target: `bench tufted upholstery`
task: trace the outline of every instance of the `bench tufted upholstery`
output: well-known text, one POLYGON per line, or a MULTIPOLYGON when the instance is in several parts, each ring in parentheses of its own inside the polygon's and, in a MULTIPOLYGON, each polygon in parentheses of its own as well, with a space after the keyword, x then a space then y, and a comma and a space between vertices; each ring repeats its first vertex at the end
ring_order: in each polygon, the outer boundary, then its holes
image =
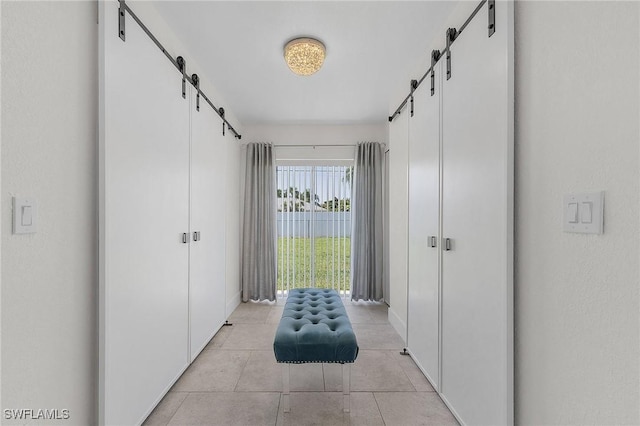
POLYGON ((274 344, 274 351, 277 362, 284 363, 310 363, 315 362, 338 363, 354 363, 358 353, 358 345, 344 306, 337 292, 333 290, 307 288, 290 290, 280 323, 277 329, 274 344))

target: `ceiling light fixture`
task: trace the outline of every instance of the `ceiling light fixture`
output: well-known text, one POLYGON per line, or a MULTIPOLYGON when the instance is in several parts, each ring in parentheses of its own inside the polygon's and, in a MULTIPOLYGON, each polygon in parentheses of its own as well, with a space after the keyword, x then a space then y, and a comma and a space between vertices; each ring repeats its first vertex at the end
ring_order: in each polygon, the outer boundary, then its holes
POLYGON ((298 75, 307 76, 312 75, 320 69, 323 64, 325 58, 326 52, 324 44, 316 39, 310 38, 295 38, 287 43, 284 48, 284 57, 287 64, 291 71, 298 75))

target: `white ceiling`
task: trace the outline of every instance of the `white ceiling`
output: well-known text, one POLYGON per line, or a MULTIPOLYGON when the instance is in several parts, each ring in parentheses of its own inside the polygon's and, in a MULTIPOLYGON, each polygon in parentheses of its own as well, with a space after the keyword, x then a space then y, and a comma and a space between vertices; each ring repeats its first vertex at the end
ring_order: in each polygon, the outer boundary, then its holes
POLYGON ((269 123, 273 124, 294 123, 384 123, 388 117, 393 88, 428 55, 427 48, 455 4, 450 1, 162 1, 156 1, 156 8, 182 41, 227 102, 226 106, 245 124, 269 123), (313 36, 325 42, 327 55, 323 68, 311 77, 296 76, 290 71, 283 60, 283 45, 296 36, 313 36))

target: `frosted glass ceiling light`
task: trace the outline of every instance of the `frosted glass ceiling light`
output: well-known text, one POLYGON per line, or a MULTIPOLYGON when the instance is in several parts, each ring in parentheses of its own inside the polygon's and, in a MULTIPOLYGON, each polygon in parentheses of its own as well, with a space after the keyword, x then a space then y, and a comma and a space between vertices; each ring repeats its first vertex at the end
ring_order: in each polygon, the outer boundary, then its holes
POLYGON ((310 38, 297 38, 290 41, 285 45, 284 52, 284 57, 287 64, 291 71, 298 75, 307 76, 312 75, 320 69, 324 61, 326 52, 324 44, 316 39, 310 38))

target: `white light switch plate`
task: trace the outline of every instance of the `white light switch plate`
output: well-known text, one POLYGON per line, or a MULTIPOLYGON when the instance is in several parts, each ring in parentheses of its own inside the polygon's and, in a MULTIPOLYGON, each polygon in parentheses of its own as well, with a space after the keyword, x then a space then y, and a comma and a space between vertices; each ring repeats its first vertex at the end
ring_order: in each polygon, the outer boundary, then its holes
POLYGON ((598 192, 574 194, 565 195, 563 201, 563 226, 564 232, 594 234, 602 234, 604 222, 604 191, 598 192))
POLYGON ((28 198, 23 198, 13 197, 13 233, 18 234, 35 233, 36 231, 37 215, 37 206, 34 199, 28 198))

